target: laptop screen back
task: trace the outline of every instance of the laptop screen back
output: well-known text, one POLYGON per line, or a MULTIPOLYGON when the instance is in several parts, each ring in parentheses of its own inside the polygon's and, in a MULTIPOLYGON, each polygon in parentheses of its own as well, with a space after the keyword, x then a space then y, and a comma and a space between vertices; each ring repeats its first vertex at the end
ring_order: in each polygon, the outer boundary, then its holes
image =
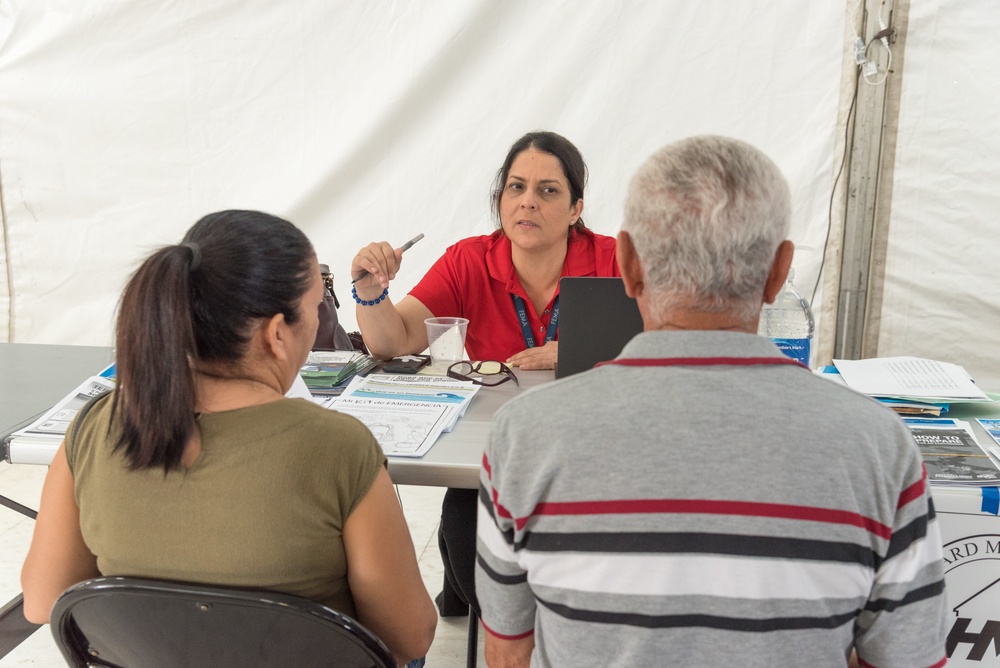
POLYGON ((615 358, 629 340, 644 328, 635 300, 627 297, 621 278, 585 277, 563 277, 560 281, 558 356, 555 377, 560 378, 592 368, 597 363, 615 358))

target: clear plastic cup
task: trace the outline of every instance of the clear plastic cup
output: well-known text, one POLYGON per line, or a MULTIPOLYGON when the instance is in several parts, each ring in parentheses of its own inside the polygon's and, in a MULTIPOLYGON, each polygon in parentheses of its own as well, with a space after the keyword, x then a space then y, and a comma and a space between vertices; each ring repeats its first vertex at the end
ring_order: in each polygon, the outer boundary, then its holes
POLYGON ((438 374, 445 374, 449 366, 463 359, 465 339, 469 320, 465 318, 455 317, 434 317, 425 320, 432 371, 438 374))

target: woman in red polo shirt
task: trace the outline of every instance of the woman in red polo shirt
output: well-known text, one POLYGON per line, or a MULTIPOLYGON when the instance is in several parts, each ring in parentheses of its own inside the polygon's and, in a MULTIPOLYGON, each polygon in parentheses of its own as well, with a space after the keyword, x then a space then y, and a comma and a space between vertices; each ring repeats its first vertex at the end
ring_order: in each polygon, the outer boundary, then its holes
MULTIPOLYGON (((360 250, 352 262, 352 276, 370 274, 356 283, 353 292, 359 325, 370 353, 384 359, 423 351, 428 345, 424 320, 430 317, 457 316, 469 319, 465 346, 472 360, 497 360, 526 369, 552 369, 557 359, 558 283, 562 276, 619 276, 613 237, 596 234, 586 228, 581 217, 587 169, 579 150, 565 138, 552 132, 531 132, 513 143, 495 181, 491 203, 498 227, 492 234, 467 238, 451 246, 407 296, 394 305, 388 298, 388 286, 400 267, 401 252, 386 242, 373 243, 360 250)), ((444 590, 436 600, 442 616, 467 614, 469 604, 479 612, 474 585, 477 490, 449 489, 444 498, 439 543, 445 568, 444 590)))
POLYGON ((358 253, 352 263, 352 277, 367 271, 370 275, 353 286, 358 323, 371 354, 384 358, 417 353, 428 347, 424 319, 437 316, 456 316, 469 318, 465 349, 473 360, 498 360, 527 369, 552 369, 557 358, 558 282, 562 276, 618 276, 614 238, 596 234, 586 228, 581 217, 587 169, 579 150, 565 138, 552 132, 532 132, 515 141, 497 175, 492 199, 497 228, 492 234, 467 238, 451 246, 407 296, 394 305, 388 297, 389 283, 399 270, 401 254, 386 242, 369 244, 358 253))

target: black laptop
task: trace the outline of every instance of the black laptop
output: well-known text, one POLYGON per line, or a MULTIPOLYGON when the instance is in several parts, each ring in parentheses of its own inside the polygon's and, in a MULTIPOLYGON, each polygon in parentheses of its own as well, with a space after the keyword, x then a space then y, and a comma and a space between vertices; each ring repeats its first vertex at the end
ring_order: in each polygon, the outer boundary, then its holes
POLYGON ((627 296, 621 278, 581 277, 563 277, 560 282, 558 325, 558 356, 555 377, 560 378, 592 368, 597 363, 615 358, 629 340, 644 328, 635 300, 627 296))

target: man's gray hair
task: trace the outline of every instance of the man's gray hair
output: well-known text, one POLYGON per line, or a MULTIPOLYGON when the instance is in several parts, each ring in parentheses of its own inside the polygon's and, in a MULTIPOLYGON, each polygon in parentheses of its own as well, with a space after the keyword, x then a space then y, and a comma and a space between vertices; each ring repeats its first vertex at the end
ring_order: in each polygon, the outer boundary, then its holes
POLYGON ((710 312, 732 311, 746 317, 754 315, 761 307, 764 285, 780 243, 787 237, 790 228, 791 210, 789 186, 776 165, 761 151, 743 141, 717 136, 697 136, 667 145, 647 159, 630 181, 622 229, 630 234, 644 271, 644 285, 652 311, 661 314, 679 306, 710 312))

